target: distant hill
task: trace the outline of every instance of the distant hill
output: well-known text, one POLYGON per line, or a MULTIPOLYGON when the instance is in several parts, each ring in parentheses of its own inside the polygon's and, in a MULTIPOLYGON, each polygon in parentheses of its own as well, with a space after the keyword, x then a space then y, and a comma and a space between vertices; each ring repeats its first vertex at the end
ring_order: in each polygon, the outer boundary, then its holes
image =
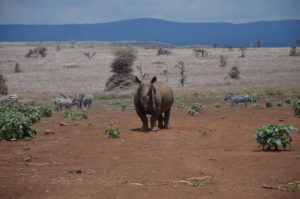
POLYGON ((183 23, 147 18, 136 19, 119 21, 106 23, 92 24, 47 25, 0 25, 0 41, 152 41, 165 42, 180 45, 191 45, 195 44, 206 45, 211 45, 215 43, 222 47, 229 44, 235 47, 241 45, 247 47, 253 45, 257 39, 262 41, 262 46, 269 47, 279 47, 295 45, 295 41, 300 39, 300 20, 266 21, 240 24, 222 23, 183 23))

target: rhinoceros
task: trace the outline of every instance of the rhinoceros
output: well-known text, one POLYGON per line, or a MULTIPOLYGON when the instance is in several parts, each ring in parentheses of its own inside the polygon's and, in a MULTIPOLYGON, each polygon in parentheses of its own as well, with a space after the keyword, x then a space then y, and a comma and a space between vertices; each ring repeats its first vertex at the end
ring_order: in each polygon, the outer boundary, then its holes
POLYGON ((141 131, 150 131, 148 130, 158 131, 159 128, 168 128, 171 108, 174 100, 173 92, 171 88, 165 84, 157 81, 157 77, 150 78, 149 74, 145 74, 141 80, 137 77, 135 77, 136 82, 140 84, 134 97, 134 103, 136 111, 142 122, 142 126, 141 131), (151 128, 148 127, 148 121, 147 114, 150 114, 151 116, 150 120, 151 128), (158 127, 157 124, 157 119, 158 121, 158 127))

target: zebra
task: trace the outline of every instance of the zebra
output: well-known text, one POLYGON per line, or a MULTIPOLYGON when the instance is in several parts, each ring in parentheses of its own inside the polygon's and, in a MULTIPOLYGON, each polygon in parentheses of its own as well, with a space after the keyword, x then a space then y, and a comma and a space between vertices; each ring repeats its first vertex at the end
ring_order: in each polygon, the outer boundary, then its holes
POLYGON ((230 93, 228 94, 226 94, 224 98, 225 101, 230 100, 232 102, 231 106, 233 106, 235 104, 239 105, 237 104, 239 103, 245 103, 245 107, 247 107, 247 104, 252 102, 251 100, 251 96, 248 94, 241 95, 235 96, 234 94, 230 93))
POLYGON ((84 96, 82 100, 82 103, 85 108, 87 107, 87 108, 91 109, 92 107, 93 100, 93 96, 91 95, 86 95, 88 96, 84 96))
POLYGON ((18 102, 18 98, 16 94, 10 94, 12 95, 8 95, 0 96, 0 104, 11 103, 16 103, 18 102))
POLYGON ((62 107, 65 107, 65 109, 71 109, 72 106, 77 105, 78 105, 78 103, 76 99, 76 98, 71 99, 69 98, 59 97, 57 98, 56 98, 54 102, 55 108, 55 110, 60 111, 62 111, 62 107))

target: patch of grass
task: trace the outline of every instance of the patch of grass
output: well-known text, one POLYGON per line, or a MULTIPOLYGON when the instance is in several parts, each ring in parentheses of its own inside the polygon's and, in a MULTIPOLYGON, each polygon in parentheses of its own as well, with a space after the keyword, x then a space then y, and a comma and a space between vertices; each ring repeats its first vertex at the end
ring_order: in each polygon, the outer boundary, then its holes
POLYGON ((268 90, 264 92, 266 93, 264 94, 271 96, 280 95, 284 94, 279 90, 268 90))
POLYGON ((186 141, 185 144, 190 145, 192 145, 196 143, 197 142, 190 141, 186 141))
POLYGON ((185 109, 185 104, 179 104, 177 107, 177 109, 185 109))
POLYGON ((218 103, 213 103, 213 108, 221 108, 221 105, 218 103))
POLYGON ((289 98, 287 98, 283 101, 287 104, 292 104, 294 100, 295 99, 289 98))
POLYGON ((120 136, 120 132, 118 128, 119 127, 113 126, 115 125, 111 125, 107 127, 106 127, 105 131, 105 135, 109 138, 114 138, 112 139, 116 138, 119 138, 120 136))

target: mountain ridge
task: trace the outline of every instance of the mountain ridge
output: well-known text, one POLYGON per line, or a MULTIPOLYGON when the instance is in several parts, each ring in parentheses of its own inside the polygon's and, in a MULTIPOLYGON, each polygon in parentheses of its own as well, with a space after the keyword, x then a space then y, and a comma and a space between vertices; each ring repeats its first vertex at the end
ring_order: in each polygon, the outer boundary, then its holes
POLYGON ((138 19, 123 20, 111 22, 88 24, 70 24, 48 25, 23 25, 19 24, 11 25, 0 25, 0 41, 152 41, 165 42, 180 45, 193 45, 191 44, 212 45, 217 42, 222 47, 229 44, 233 46, 244 46, 246 47, 254 45, 256 40, 262 40, 262 46, 269 47, 279 47, 295 45, 295 41, 300 39, 300 20, 261 21, 233 24, 235 23, 219 22, 210 23, 196 22, 189 23, 150 18, 136 18, 138 19))

